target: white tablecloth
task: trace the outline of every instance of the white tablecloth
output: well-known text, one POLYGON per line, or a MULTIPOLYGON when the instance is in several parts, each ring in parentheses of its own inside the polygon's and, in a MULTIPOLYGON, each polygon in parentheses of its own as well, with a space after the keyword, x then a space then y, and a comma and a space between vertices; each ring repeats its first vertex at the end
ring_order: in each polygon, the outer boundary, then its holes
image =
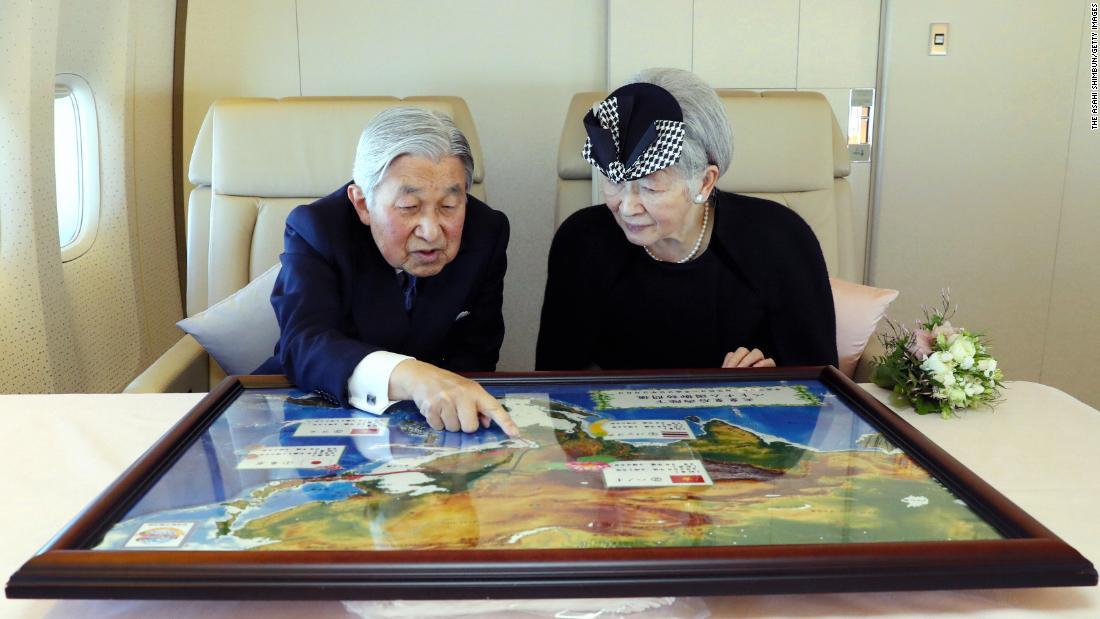
MULTIPOLYGON (((110 394, 106 395, 0 395, 0 470, 4 473, 0 527, 0 579, 5 580, 202 397, 197 394, 110 394)), ((902 416, 1078 550, 1095 565, 1100 565, 1100 412, 1060 391, 1037 383, 1012 382, 1006 392, 1006 401, 994 412, 972 411, 954 420, 917 416, 910 410, 899 410, 902 416)), ((995 617, 999 619, 1038 616, 1100 618, 1100 589, 1095 587, 1004 590, 940 591, 900 593, 731 596, 704 598, 714 617, 844 617, 856 616, 923 617, 995 617)), ((74 617, 222 619, 228 617, 266 619, 353 617, 337 602, 65 601, 0 599, 0 617, 74 617)), ((882 401, 888 400, 889 393, 868 384, 867 389, 882 401)))

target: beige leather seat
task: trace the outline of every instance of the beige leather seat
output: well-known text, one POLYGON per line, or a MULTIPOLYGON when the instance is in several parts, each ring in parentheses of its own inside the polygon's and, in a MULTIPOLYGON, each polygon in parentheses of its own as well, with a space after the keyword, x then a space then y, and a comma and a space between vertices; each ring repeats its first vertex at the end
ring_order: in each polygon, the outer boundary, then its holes
MULTIPOLYGON (((483 163, 478 136, 467 105, 458 97, 293 97, 284 99, 242 98, 218 100, 208 111, 197 138, 189 170, 189 180, 196 186, 189 196, 187 219, 187 283, 186 314, 191 317, 230 295, 277 263, 282 248, 285 220, 291 209, 326 195, 350 180, 354 154, 362 126, 381 110, 402 105, 413 105, 448 113, 470 141, 475 163, 474 180, 470 193, 484 200, 483 163)), ((169 392, 206 391, 225 377, 223 372, 193 337, 186 335, 127 387, 125 392, 169 392)))
MULTIPOLYGON (((719 90, 719 95, 731 124, 734 136, 733 160, 728 171, 718 181, 719 188, 726 191, 766 198, 788 206, 800 214, 814 230, 822 247, 830 275, 855 282, 862 282, 862 264, 857 259, 854 243, 851 197, 847 179, 850 169, 845 138, 824 95, 814 92, 719 90)), ((558 224, 575 211, 594 203, 592 191, 592 167, 580 156, 586 136, 582 124, 583 117, 594 104, 606 97, 607 92, 583 92, 574 96, 567 113, 558 156, 559 175, 556 220, 558 224)))

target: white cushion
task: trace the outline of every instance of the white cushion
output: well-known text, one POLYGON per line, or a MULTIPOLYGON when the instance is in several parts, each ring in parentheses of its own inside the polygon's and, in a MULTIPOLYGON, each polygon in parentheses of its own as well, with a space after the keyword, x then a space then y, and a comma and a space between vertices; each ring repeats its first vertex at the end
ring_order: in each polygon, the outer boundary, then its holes
POLYGON ((270 298, 281 264, 276 264, 240 290, 202 312, 178 322, 178 326, 196 339, 228 374, 249 374, 273 354, 280 332, 270 298))

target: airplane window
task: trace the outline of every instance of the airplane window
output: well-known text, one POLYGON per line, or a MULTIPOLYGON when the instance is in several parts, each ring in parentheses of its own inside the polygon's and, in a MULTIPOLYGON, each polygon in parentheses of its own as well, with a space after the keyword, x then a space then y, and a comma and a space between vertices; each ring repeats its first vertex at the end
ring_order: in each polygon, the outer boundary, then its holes
POLYGON ((79 118, 75 98, 67 88, 62 96, 54 96, 54 129, 56 192, 60 241, 62 247, 68 246, 75 240, 80 229, 82 212, 81 205, 81 182, 79 118))
POLYGON ((89 85, 83 78, 72 74, 57 75, 54 99, 54 122, 55 174, 59 237, 63 262, 75 259, 87 251, 94 240, 98 224, 99 202, 99 162, 98 135, 94 99, 89 85))

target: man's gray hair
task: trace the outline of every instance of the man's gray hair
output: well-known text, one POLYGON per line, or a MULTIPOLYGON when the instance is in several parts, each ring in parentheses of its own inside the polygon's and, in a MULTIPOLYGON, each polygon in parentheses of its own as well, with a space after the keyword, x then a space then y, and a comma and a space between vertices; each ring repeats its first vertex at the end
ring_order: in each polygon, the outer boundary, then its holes
POLYGON ((725 111, 714 89, 695 74, 686 70, 669 68, 650 68, 638 72, 625 83, 652 83, 668 91, 677 101, 681 108, 685 127, 684 147, 679 161, 673 166, 684 179, 699 179, 708 164, 718 166, 719 178, 729 168, 733 150, 733 136, 725 111))
POLYGON ((387 109, 376 115, 363 129, 357 147, 352 176, 370 204, 375 188, 382 178, 392 161, 403 155, 424 156, 438 162, 448 156, 456 156, 462 161, 465 171, 466 191, 470 191, 474 163, 468 139, 446 114, 417 107, 407 106, 387 109))

